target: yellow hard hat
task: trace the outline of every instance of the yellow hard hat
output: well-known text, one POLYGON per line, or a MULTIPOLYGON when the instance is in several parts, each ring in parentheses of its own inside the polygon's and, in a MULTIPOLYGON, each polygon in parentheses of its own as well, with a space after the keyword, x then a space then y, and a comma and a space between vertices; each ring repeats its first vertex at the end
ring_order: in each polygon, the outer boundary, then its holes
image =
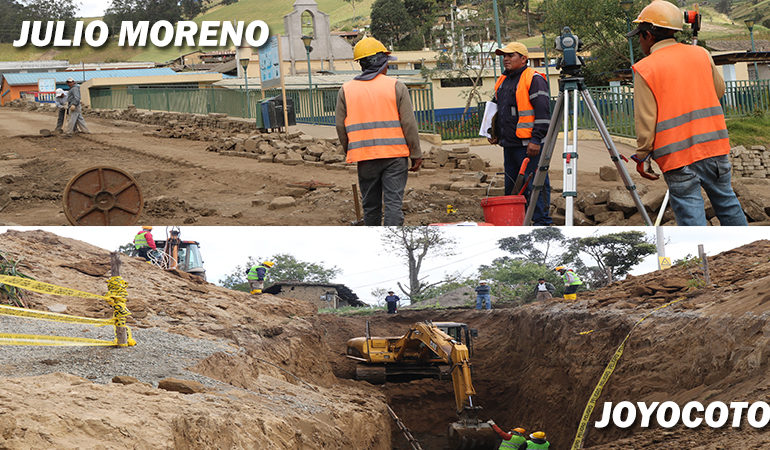
POLYGON ((264 261, 262 264, 269 267, 273 267, 274 266, 274 262, 268 261, 264 261))
POLYGON ((528 56, 528 51, 527 47, 523 44, 519 42, 511 42, 504 47, 500 49, 495 50, 495 55, 501 55, 505 54, 518 53, 524 56, 528 56))
POLYGON ((142 229, 145 230, 152 230, 152 226, 142 226, 142 229))
POLYGON ((357 61, 363 58, 382 52, 387 54, 391 54, 382 43, 373 37, 366 37, 359 41, 354 47, 353 51, 354 61, 357 61))
POLYGON ((530 437, 534 439, 546 439, 546 435, 545 433, 541 431, 538 431, 531 434, 530 437))
POLYGON ((566 267, 564 266, 558 266, 553 269, 555 271, 560 271, 566 269, 566 267))
POLYGON ((684 16, 677 6, 665 0, 655 0, 644 8, 640 13, 634 23, 649 23, 658 27, 682 31, 684 22, 684 16))

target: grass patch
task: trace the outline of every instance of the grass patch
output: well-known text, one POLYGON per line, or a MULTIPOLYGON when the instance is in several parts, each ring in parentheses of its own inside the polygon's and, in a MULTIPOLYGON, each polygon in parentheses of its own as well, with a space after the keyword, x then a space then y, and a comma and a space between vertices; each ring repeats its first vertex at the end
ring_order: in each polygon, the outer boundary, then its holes
POLYGON ((381 307, 380 308, 374 307, 362 307, 347 306, 339 308, 323 308, 319 309, 318 314, 330 314, 342 316, 367 316, 375 314, 379 312, 385 312, 387 308, 381 307))
POLYGON ((752 145, 763 145, 770 148, 770 119, 767 114, 758 114, 738 119, 730 119, 726 120, 730 142, 731 147, 741 145, 748 147, 752 145))

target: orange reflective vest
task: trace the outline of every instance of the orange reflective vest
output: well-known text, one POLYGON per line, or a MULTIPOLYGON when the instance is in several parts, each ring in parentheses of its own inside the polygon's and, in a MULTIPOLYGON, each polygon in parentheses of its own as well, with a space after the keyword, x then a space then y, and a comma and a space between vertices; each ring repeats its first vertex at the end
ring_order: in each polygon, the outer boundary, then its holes
MULTIPOLYGON (((527 139, 531 138, 535 122, 535 113, 533 105, 531 104, 529 91, 533 77, 537 75, 544 77, 544 75, 527 66, 520 76, 516 91, 516 105, 518 109, 518 121, 516 127, 516 136, 522 139, 527 139)), ((494 89, 496 98, 498 89, 505 79, 506 75, 501 75, 496 82, 494 89)))
POLYGON ((654 95, 657 105, 657 119, 652 156, 664 173, 710 157, 729 154, 730 149, 729 140, 723 113, 713 81, 711 64, 708 54, 702 49, 678 43, 657 50, 634 65, 633 68, 646 82, 654 95))
POLYGON ((396 96, 395 86, 396 79, 380 74, 370 81, 354 80, 346 82, 343 86, 347 114, 344 122, 348 139, 348 145, 346 161, 350 163, 359 161, 388 158, 408 157, 410 153, 401 125, 396 96))

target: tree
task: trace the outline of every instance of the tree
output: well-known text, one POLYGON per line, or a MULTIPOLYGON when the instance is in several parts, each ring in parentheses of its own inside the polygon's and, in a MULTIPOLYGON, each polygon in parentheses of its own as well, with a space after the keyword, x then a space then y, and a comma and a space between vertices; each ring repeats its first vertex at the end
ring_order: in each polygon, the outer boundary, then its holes
POLYGON ((512 237, 503 238, 498 241, 499 248, 525 260, 549 267, 553 266, 562 259, 561 256, 555 256, 549 255, 553 248, 559 245, 563 245, 567 242, 567 238, 563 235, 560 229, 555 227, 534 228, 530 233, 512 237))
POLYGON ((246 275, 250 268, 266 260, 272 261, 276 264, 269 270, 267 278, 274 284, 278 282, 289 281, 312 283, 330 283, 331 279, 342 272, 337 266, 327 267, 320 263, 302 261, 289 254, 276 254, 269 258, 256 257, 249 257, 246 263, 238 266, 229 274, 218 282, 224 287, 235 290, 249 291, 246 275))
POLYGON ((433 29, 438 13, 436 0, 404 0, 404 5, 407 12, 414 22, 421 41, 421 47, 426 48, 430 47, 432 43, 433 29))
POLYGON ((409 285, 407 290, 399 281, 398 287, 409 299, 411 303, 419 300, 420 295, 427 289, 443 282, 429 284, 419 278, 419 274, 424 260, 428 255, 437 256, 441 255, 448 256, 454 253, 452 246, 455 242, 452 238, 446 237, 441 229, 437 227, 404 226, 400 227, 385 227, 381 239, 386 248, 391 249, 404 259, 407 263, 409 274, 409 285))
POLYGON ((639 231, 629 231, 597 236, 571 239, 569 244, 570 250, 566 262, 581 252, 588 254, 597 264, 597 268, 591 276, 595 278, 596 287, 605 286, 625 275, 646 256, 656 253, 656 247, 652 238, 639 231))
POLYGON ((136 250, 135 246, 133 242, 129 242, 118 247, 117 252, 123 254, 130 256, 136 256, 136 250))
MULTIPOLYGON (((585 63, 584 75, 588 84, 599 84, 614 76, 616 71, 631 64, 628 49, 628 42, 625 36, 627 29, 626 17, 618 0, 544 0, 539 11, 543 13, 544 25, 549 32, 559 35, 565 26, 569 26, 572 32, 578 36, 584 44, 582 50, 591 52, 591 59, 585 63)), ((628 12, 630 17, 635 17, 644 5, 640 2, 628 12)), ((637 45, 634 55, 641 56, 637 45)))
POLYGON ((356 11, 355 6, 356 2, 361 1, 359 0, 343 0, 351 4, 353 10, 354 16, 356 11))
POLYGON ((552 283, 556 288, 555 295, 560 295, 563 291, 563 284, 558 274, 547 267, 535 262, 507 257, 496 258, 490 265, 483 265, 478 270, 479 278, 489 280, 493 296, 503 300, 511 300, 517 303, 525 303, 535 300, 534 287, 540 277, 552 283))
POLYGON ((370 30, 375 38, 390 46, 393 49, 415 29, 414 24, 406 9, 402 0, 376 0, 372 7, 370 16, 371 20, 370 30))
POLYGON ((119 30, 122 21, 131 21, 135 22, 142 21, 158 22, 163 20, 175 23, 182 18, 182 9, 179 4, 178 0, 111 0, 110 5, 105 12, 104 21, 111 30, 119 30))
POLYGON ((0 0, 0 42, 11 42, 18 38, 18 34, 20 29, 21 17, 23 5, 13 0, 0 0))
POLYGON ((181 0, 179 3, 183 14, 186 19, 191 19, 201 13, 202 9, 202 5, 200 0, 181 0))

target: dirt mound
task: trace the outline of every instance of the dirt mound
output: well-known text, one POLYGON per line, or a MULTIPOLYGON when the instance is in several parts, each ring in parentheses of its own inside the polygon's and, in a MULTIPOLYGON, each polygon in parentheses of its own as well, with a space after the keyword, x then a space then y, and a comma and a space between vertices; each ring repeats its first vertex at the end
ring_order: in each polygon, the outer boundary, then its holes
MULTIPOLYGON (((67 361, 28 351, 29 347, 3 347, 4 366, 0 396, 0 418, 0 448, 84 447, 123 448, 357 448, 385 449, 390 447, 389 419, 382 394, 366 385, 337 379, 333 374, 324 337, 313 328, 316 308, 308 302, 283 299, 269 295, 251 296, 156 268, 138 259, 122 256, 121 274, 128 284, 129 325, 138 332, 156 330, 181 336, 227 343, 235 351, 217 352, 201 360, 193 361, 187 369, 218 382, 205 393, 186 395, 157 389, 154 385, 160 376, 181 376, 163 365, 163 357, 149 361, 128 358, 134 351, 160 345, 151 339, 139 340, 136 348, 104 349, 114 355, 123 352, 133 365, 146 367, 125 366, 106 376, 138 375, 139 384, 100 384, 66 373, 67 361), (39 376, 28 376, 24 368, 34 366, 39 376), (25 364, 13 364, 13 357, 25 364)), ((41 281, 94 293, 105 293, 109 269, 109 253, 96 247, 41 231, 20 232, 10 231, 0 236, 0 247, 5 254, 21 261, 19 270, 41 281)), ((30 293, 27 299, 32 308, 44 310, 55 304, 65 304, 68 314, 96 317, 110 317, 109 306, 92 300, 30 293)), ((106 364, 90 358, 79 365, 93 365, 92 371, 104 372, 106 364)), ((38 321, 40 334, 46 334, 46 322, 38 321)))
POLYGON ((434 306, 437 307, 447 308, 458 307, 471 307, 475 306, 476 293, 473 288, 463 286, 434 298, 404 306, 400 309, 416 309, 434 306))
MULTIPOLYGON (((376 314, 367 318, 319 316, 320 328, 336 331, 326 335, 335 375, 350 378, 355 372, 355 362, 344 357, 346 339, 363 335, 367 319, 373 335, 401 335, 412 323, 424 320, 465 322, 479 331, 473 347, 473 383, 477 393, 473 403, 483 407, 482 419, 492 418, 503 427, 521 426, 530 431, 545 430, 554 448, 570 448, 587 401, 612 355, 637 320, 664 302, 681 298, 680 302, 654 313, 634 330, 617 367, 599 399, 599 405, 606 401, 650 402, 672 400, 683 406, 687 402, 763 401, 770 386, 767 355, 770 288, 770 241, 760 241, 709 258, 713 287, 696 286, 688 282, 694 276, 685 268, 674 268, 623 281, 597 291, 580 293, 576 302, 551 301, 489 311, 461 310, 402 310, 398 315, 376 314)), ((615 428, 595 429, 589 426, 586 448, 711 448, 739 446, 764 449, 770 442, 768 434, 744 424, 743 428, 697 429, 615 428)), ((426 448, 447 448, 445 425, 456 419, 450 380, 423 380, 406 383, 387 383, 380 388, 393 409, 426 448)), ((394 429, 394 448, 409 448, 394 429)), ((597 409, 588 425, 600 418, 597 409)))

